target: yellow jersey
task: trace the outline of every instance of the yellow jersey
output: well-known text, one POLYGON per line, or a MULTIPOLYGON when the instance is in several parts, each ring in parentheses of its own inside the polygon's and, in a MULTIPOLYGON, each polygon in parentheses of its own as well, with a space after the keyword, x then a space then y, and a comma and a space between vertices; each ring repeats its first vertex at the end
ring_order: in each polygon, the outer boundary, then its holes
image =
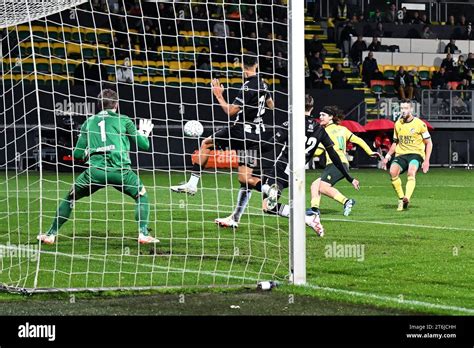
MULTIPOLYGON (((346 144, 350 141, 358 145, 369 155, 373 153, 372 149, 366 144, 364 140, 359 137, 355 135, 345 127, 333 123, 326 126, 325 129, 334 144, 334 148, 336 152, 339 156, 342 162, 348 164, 348 160, 346 156, 346 144)), ((332 163, 331 159, 327 155, 326 162, 326 166, 332 163)))
POLYGON ((425 145, 424 140, 431 138, 426 125, 426 124, 418 118, 414 117, 411 121, 405 123, 401 117, 395 124, 394 131, 394 141, 397 143, 395 151, 396 155, 414 154, 418 154, 425 160, 425 145))

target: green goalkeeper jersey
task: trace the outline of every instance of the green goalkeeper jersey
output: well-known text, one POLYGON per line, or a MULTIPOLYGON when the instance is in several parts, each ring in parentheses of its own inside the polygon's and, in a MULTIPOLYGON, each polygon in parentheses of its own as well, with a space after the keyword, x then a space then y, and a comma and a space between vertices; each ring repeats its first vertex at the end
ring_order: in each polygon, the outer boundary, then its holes
POLYGON ((80 135, 73 154, 75 159, 86 159, 88 150, 89 157, 88 164, 94 167, 106 169, 131 169, 131 163, 129 155, 130 147, 130 139, 136 143, 139 150, 148 150, 150 145, 147 137, 138 133, 137 129, 135 125, 128 116, 116 113, 111 110, 104 110, 95 115, 88 118, 81 128, 80 135))

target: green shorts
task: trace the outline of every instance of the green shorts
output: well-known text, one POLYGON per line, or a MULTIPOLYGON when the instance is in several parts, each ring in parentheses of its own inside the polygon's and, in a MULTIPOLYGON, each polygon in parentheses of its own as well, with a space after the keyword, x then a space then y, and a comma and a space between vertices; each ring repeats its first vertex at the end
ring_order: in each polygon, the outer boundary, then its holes
POLYGON ((398 165, 401 169, 401 173, 403 173, 409 169, 407 168, 411 165, 415 165, 417 167, 417 171, 423 162, 423 158, 418 154, 407 154, 405 155, 396 156, 393 160, 391 165, 395 165, 394 164, 398 165))
MULTIPOLYGON (((336 166, 332 163, 328 165, 327 165, 322 174, 321 179, 324 182, 331 184, 331 186, 333 186, 338 182, 344 178, 344 176, 336 166)), ((345 163, 343 163, 343 164, 347 171, 349 171, 349 165, 345 163)))
POLYGON ((69 193, 77 200, 91 195, 98 190, 107 186, 111 186, 123 193, 131 197, 135 200, 141 194, 142 196, 145 192, 144 186, 136 173, 129 169, 117 170, 103 170, 98 168, 90 167, 80 174, 75 181, 72 191, 69 193))

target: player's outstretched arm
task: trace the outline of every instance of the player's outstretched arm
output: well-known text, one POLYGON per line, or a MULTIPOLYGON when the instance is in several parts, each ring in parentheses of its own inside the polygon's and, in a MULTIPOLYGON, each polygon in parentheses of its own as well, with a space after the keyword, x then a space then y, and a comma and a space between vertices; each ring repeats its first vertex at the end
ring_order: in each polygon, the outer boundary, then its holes
POLYGON ((360 146, 370 157, 376 157, 381 159, 380 154, 377 152, 372 150, 368 144, 361 138, 354 134, 352 134, 350 138, 350 141, 355 144, 360 146))
POLYGON ((220 83, 218 79, 213 79, 211 83, 212 90, 214 95, 215 96, 224 112, 230 117, 232 117, 236 115, 240 110, 240 106, 233 104, 228 104, 225 99, 223 95, 224 90, 224 86, 220 83))
POLYGON ((148 150, 150 146, 149 138, 148 138, 152 131, 154 126, 151 120, 145 119, 140 119, 139 124, 139 128, 138 130, 131 120, 127 124, 127 134, 131 136, 131 137, 136 143, 139 150, 148 150))

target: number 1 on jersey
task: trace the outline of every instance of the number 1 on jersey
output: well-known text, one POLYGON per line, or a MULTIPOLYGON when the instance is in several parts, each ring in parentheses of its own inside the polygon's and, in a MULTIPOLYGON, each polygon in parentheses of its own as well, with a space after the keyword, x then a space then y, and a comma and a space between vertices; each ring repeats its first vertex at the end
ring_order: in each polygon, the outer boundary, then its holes
POLYGON ((98 125, 100 128, 101 136, 101 140, 105 142, 106 140, 105 122, 105 121, 106 120, 103 120, 99 122, 98 125))

